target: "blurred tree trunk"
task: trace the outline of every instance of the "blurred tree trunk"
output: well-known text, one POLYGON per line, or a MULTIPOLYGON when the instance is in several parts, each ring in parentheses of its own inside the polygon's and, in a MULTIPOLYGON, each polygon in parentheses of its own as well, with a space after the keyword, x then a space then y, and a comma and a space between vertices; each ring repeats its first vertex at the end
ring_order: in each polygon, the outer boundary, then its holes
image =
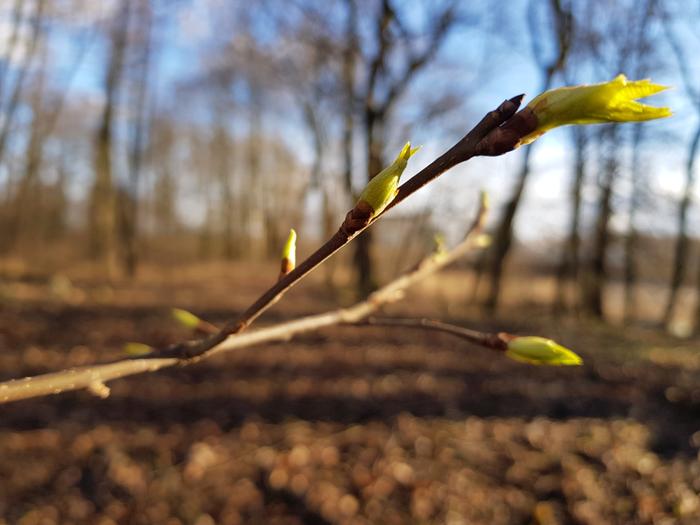
POLYGON ((355 72, 358 52, 357 29, 357 9, 355 0, 346 0, 347 13, 342 67, 343 103, 342 109, 343 119, 342 147, 343 151, 343 178, 348 197, 354 202, 356 197, 353 190, 352 178, 353 170, 353 141, 355 105, 355 95, 356 85, 355 72))
MULTIPOLYGON (((40 172, 41 166, 41 151, 43 147, 42 117, 40 113, 41 101, 36 99, 32 104, 34 108, 31 126, 29 132, 29 138, 25 152, 24 163, 24 169, 16 197, 14 223, 11 228, 10 241, 13 245, 22 234, 28 234, 29 239, 36 240, 31 229, 41 226, 41 209, 38 200, 41 190, 40 172)), ((40 94, 35 98, 40 98, 40 94)))
MULTIPOLYGON (((323 131, 319 116, 316 112, 316 107, 313 102, 307 100, 302 103, 306 123, 311 133, 313 144, 313 157, 310 176, 309 180, 308 189, 303 192, 305 196, 308 190, 315 189, 322 191, 324 187, 322 175, 323 164, 326 147, 325 133, 323 131)), ((326 238, 328 232, 323 231, 324 238, 326 238)), ((325 197, 324 199, 324 211, 325 209, 325 197)))
POLYGON ((4 248, 9 251, 15 246, 20 237, 26 234, 30 241, 34 243, 38 241, 34 233, 41 228, 41 208, 38 199, 41 194, 41 187, 40 174, 43 145, 45 137, 44 101, 46 74, 46 62, 47 54, 44 50, 36 79, 29 100, 31 111, 31 121, 29 127, 29 135, 24 153, 24 165, 12 205, 12 214, 8 222, 4 248))
POLYGON ((636 307, 636 289, 638 277, 637 255, 639 236, 636 227, 637 213, 641 205, 642 195, 642 181, 644 177, 640 170, 640 147, 642 142, 644 129, 642 125, 636 125, 633 130, 632 151, 631 180, 632 185, 628 213, 628 231, 625 238, 624 251, 624 320, 627 324, 635 319, 637 314, 636 307))
POLYGON ((3 90, 0 94, 5 96, 6 101, 0 98, 0 103, 4 103, 0 108, 3 114, 2 123, 0 127, 0 163, 4 158, 7 146, 24 91, 26 78, 29 72, 43 33, 44 15, 47 0, 37 0, 34 12, 28 15, 29 20, 22 16, 24 5, 23 1, 16 2, 13 11, 13 19, 10 40, 8 44, 8 52, 12 52, 19 44, 21 26, 26 23, 30 26, 29 35, 22 61, 12 68, 16 70, 13 76, 15 82, 9 94, 4 92, 11 87, 5 83, 8 82, 7 65, 3 65, 0 71, 2 75, 0 84, 3 90))
POLYGON ((688 259, 690 244, 688 232, 688 217, 692 202, 693 192, 695 184, 695 164, 700 144, 700 123, 695 130, 688 149, 686 164, 685 185, 683 194, 677 212, 677 235, 674 252, 674 257, 672 267, 672 274, 669 286, 669 295, 664 312, 663 323, 666 327, 671 322, 678 300, 678 294, 684 279, 688 259))
POLYGON ((263 227, 265 246, 265 253, 267 257, 276 260, 280 255, 280 251, 284 241, 281 232, 284 228, 288 232, 289 225, 286 221, 290 219, 281 212, 295 206, 291 203, 302 202, 302 200, 296 200, 292 192, 285 191, 284 187, 291 181, 287 180, 279 180, 277 174, 284 169, 291 170, 291 166, 285 166, 280 160, 281 155, 275 144, 265 145, 265 156, 266 168, 262 171, 263 175, 262 182, 262 198, 264 205, 263 227), (281 169, 274 169, 279 165, 281 169), (271 153, 266 149, 271 148, 271 153))
POLYGON ((609 224, 613 213, 612 200, 614 185, 618 168, 618 125, 611 125, 606 129, 602 130, 599 139, 600 143, 605 146, 602 172, 600 176, 599 185, 600 190, 598 204, 598 212, 596 217, 591 255, 583 282, 582 299, 582 305, 584 312, 602 320, 604 316, 604 290, 608 275, 607 270, 607 257, 610 240, 609 224))
POLYGON ((51 241, 55 242, 61 238, 66 232, 68 219, 67 215, 69 203, 67 196, 66 190, 70 173, 66 164, 66 161, 62 159, 57 168, 57 181, 47 189, 46 193, 49 201, 43 205, 46 207, 45 213, 46 215, 42 227, 42 240, 43 244, 47 244, 51 241))
POLYGON ((223 228, 223 254, 224 258, 231 260, 240 256, 240 240, 237 235, 238 229, 236 225, 236 205, 232 180, 232 168, 233 142, 225 123, 220 121, 216 127, 212 141, 212 157, 215 161, 215 175, 218 179, 221 204, 221 216, 223 228))
MULTIPOLYGON (((310 190, 315 190, 321 193, 321 212, 322 238, 327 239, 332 236, 337 225, 337 218, 335 214, 334 204, 328 182, 323 177, 323 168, 327 147, 327 139, 322 122, 322 118, 318 113, 318 105, 312 100, 303 100, 302 105, 307 126, 311 133, 313 144, 313 157, 309 182, 302 195, 308 195, 310 190)), ((331 290, 334 286, 334 277, 337 260, 333 258, 325 262, 325 281, 331 290)), ((317 102, 320 98, 319 85, 315 85, 312 94, 317 102)), ((344 159, 347 163, 347 158, 344 153, 344 159)), ((348 169, 346 164, 344 169, 348 169)))
POLYGON ((477 256, 472 266, 472 270, 474 273, 474 282, 472 287, 472 291, 470 299, 470 304, 476 304, 480 299, 480 291, 484 278, 485 273, 488 266, 489 250, 482 250, 477 256))
MULTIPOLYGON (((490 286, 489 291, 485 304, 486 309, 491 312, 496 311, 501 292, 501 284, 505 262, 513 241, 513 225, 526 185, 530 172, 530 157, 535 143, 526 147, 514 189, 506 204, 495 234, 493 244, 489 252, 490 261, 488 270, 490 286)), ((562 70, 565 65, 571 44, 573 31, 573 19, 570 6, 564 4, 559 0, 550 0, 548 4, 553 21, 555 54, 551 60, 545 60, 541 42, 541 29, 536 20, 536 6, 542 5, 533 0, 529 3, 528 12, 528 20, 530 28, 533 54, 542 74, 542 85, 541 92, 549 89, 556 73, 562 70)))
MULTIPOLYGON (((638 272, 637 257, 639 238, 637 228, 637 214, 642 205, 643 190, 646 183, 646 174, 642 173, 640 164, 641 146, 644 136, 644 125, 640 123, 632 128, 632 151, 630 200, 628 210, 628 231, 625 237, 624 250, 624 304, 623 319, 625 323, 633 322, 637 315, 636 305, 638 272)), ((651 50, 655 43, 649 35, 648 27, 657 12, 658 0, 647 0, 641 11, 641 17, 635 27, 631 28, 630 34, 634 36, 632 40, 633 49, 631 53, 633 58, 635 78, 643 78, 647 76, 651 50)), ((622 57, 622 64, 626 63, 626 58, 622 57)))
POLYGON ((134 38, 138 45, 138 58, 134 69, 135 83, 131 102, 132 108, 131 134, 129 148, 128 179, 126 188, 118 194, 118 234, 122 269, 129 278, 135 276, 138 260, 138 247, 140 203, 140 188, 148 131, 148 117, 147 103, 149 95, 149 86, 152 46, 151 37, 152 30, 150 5, 148 1, 142 0, 134 18, 138 24, 134 38))
MULTIPOLYGON (((471 19, 459 16, 460 1, 454 0, 416 5, 414 12, 395 8, 399 4, 394 0, 345 0, 339 4, 303 3, 296 6, 302 14, 301 24, 291 23, 289 36, 307 47, 307 53, 298 53, 297 73, 311 71, 313 80, 309 83, 308 74, 299 78, 296 84, 303 87, 299 95, 305 102, 314 89, 321 88, 319 95, 310 101, 316 114, 322 111, 321 103, 330 104, 333 109, 330 114, 340 117, 339 130, 343 164, 342 185, 353 204, 358 195, 353 187, 355 138, 366 148, 364 152, 365 184, 383 168, 383 157, 389 138, 386 132, 393 110, 419 74, 432 61, 447 38, 453 26, 471 19), (326 20, 338 5, 343 7, 336 13, 341 25, 329 32, 326 20)), ((374 265, 371 254, 372 231, 367 230, 354 242, 353 251, 356 291, 364 295, 375 287, 374 265)), ((331 205, 333 194, 324 193, 324 202, 331 205)), ((280 24, 289 23, 288 17, 282 17, 280 24)), ((332 133, 335 126, 327 126, 332 133)))
POLYGON ((249 124, 247 148, 247 156, 248 178, 242 191, 244 196, 241 202, 242 228, 245 233, 247 247, 243 250, 248 256, 252 255, 256 241, 253 237, 254 233, 253 229, 254 225, 260 225, 261 238, 264 248, 267 238, 264 222, 268 206, 265 200, 260 170, 261 160, 262 136, 261 115, 262 105, 260 87, 252 81, 249 85, 250 95, 249 124), (246 193, 250 198, 245 198, 246 193))
MULTIPOLYGON (((353 150, 354 144, 353 135, 355 128, 356 94, 356 72, 359 50, 357 19, 357 5, 355 0, 345 0, 347 10, 342 61, 342 70, 341 79, 343 87, 342 112, 343 118, 342 127, 343 179, 347 197, 351 202, 350 206, 354 205, 358 196, 353 188, 353 150)), ((356 285, 359 288, 363 287, 360 275, 360 270, 356 269, 357 274, 356 285)), ((369 246, 364 246, 363 259, 369 254, 369 246)), ((353 254, 354 260, 359 257, 357 245, 353 254)), ((361 235, 356 241, 368 243, 372 241, 364 240, 361 235)), ((330 283, 333 277, 329 269, 328 280, 330 283)))
MULTIPOLYGON (((662 321, 666 327, 671 322, 677 305, 679 291, 683 282, 689 254, 688 217, 692 203, 692 199, 695 183, 695 171, 696 161, 700 147, 700 120, 699 120, 689 143, 686 161, 685 185, 683 195, 678 206, 677 218, 678 230, 674 252, 674 258, 672 266, 672 273, 669 285, 669 294, 662 321)), ((689 69, 695 58, 688 59, 668 20, 665 20, 665 28, 667 37, 676 58, 687 95, 695 110, 696 116, 700 119, 700 85, 696 83, 692 71, 689 69)), ((698 299, 696 331, 700 330, 700 280, 697 285, 698 293, 698 299)))
MULTIPOLYGON (((488 269, 490 287, 485 306, 489 312, 493 312, 497 308, 501 293, 502 276, 505 262, 513 241, 513 224, 525 187, 530 171, 530 159, 535 143, 525 147, 515 188, 506 204, 495 233, 490 253, 491 260, 488 269)), ((549 80, 545 83, 548 87, 549 80)))
POLYGON ((112 162, 113 130, 118 90, 122 75, 127 43, 130 0, 126 0, 116 16, 110 35, 108 51, 108 62, 105 83, 105 101, 94 140, 94 163, 95 177, 91 192, 87 219, 89 227, 89 251, 92 258, 104 260, 108 273, 114 275, 116 268, 116 228, 117 200, 113 177, 112 162))
POLYGON ((158 169, 157 174, 157 182, 153 185, 156 189, 156 193, 153 197, 154 232, 162 234, 167 237, 171 237, 176 234, 179 227, 175 202, 177 193, 177 187, 174 175, 170 166, 163 166, 158 169))
POLYGON ((23 23, 23 18, 24 0, 15 0, 12 10, 11 20, 9 28, 9 34, 6 45, 3 46, 5 59, 0 61, 0 103, 3 99, 6 85, 8 81, 7 70, 12 58, 14 57, 15 51, 19 42, 20 28, 23 23))
MULTIPOLYGON (((342 118, 343 180, 347 197, 350 202, 349 206, 353 206, 358 197, 353 188, 352 180, 353 168, 353 150, 354 144, 353 135, 355 128, 356 92, 356 71, 358 56, 360 52, 358 39, 357 16, 357 0, 345 0, 345 5, 347 12, 345 20, 345 32, 343 46, 341 80, 343 88, 343 96, 341 104, 342 118)), ((331 227, 331 217, 325 216, 326 229, 337 227, 335 220, 331 227)), ((356 282, 358 289, 362 286, 360 282, 360 271, 355 263, 357 275, 356 282)), ((327 283, 332 286, 333 282, 332 268, 327 275, 327 283)), ((352 257, 357 257, 357 246, 352 257)), ((326 207, 326 212, 330 214, 330 207, 326 207)), ((363 248, 369 254, 368 247, 363 248)), ((325 196, 327 201, 329 196, 325 196)))
MULTIPOLYGON (((382 0, 380 16, 376 20, 374 30, 377 50, 368 65, 366 74, 368 78, 362 98, 363 102, 363 130, 365 138, 367 175, 366 181, 370 180, 382 169, 383 138, 377 132, 377 128, 381 127, 382 121, 387 112, 381 109, 376 92, 380 74, 387 66, 388 55, 394 43, 391 36, 390 27, 396 16, 394 9, 389 0, 382 0)), ((367 229, 355 241, 354 261, 357 274, 357 291, 359 295, 364 296, 371 292, 376 286, 371 257, 372 231, 367 229)), ((359 38, 353 38, 354 45, 359 45, 359 38)), ((387 108, 393 101, 389 100, 383 104, 387 108)))
MULTIPOLYGON (((65 225, 66 219, 57 217, 59 210, 66 211, 64 190, 65 172, 60 168, 55 169, 59 179, 52 190, 61 192, 60 196, 46 190, 41 178, 44 161, 44 145, 53 132, 68 95, 70 81, 58 89, 47 84, 47 76, 50 67, 49 58, 49 47, 42 32, 32 46, 38 49, 35 53, 39 58, 34 79, 28 99, 31 116, 26 144, 23 157, 23 166, 21 170, 14 170, 19 176, 16 193, 8 192, 11 196, 11 208, 6 227, 6 234, 0 244, 0 251, 11 249, 25 235, 32 243, 48 241, 47 232, 63 230, 62 226, 56 230, 55 225, 65 225), (43 207, 40 197, 45 197, 48 208, 43 207)), ((79 69, 87 44, 81 50, 73 66, 69 79, 73 78, 79 69)))
POLYGON ((211 259, 213 251, 212 246, 214 243, 214 232, 213 234, 215 219, 214 220, 215 210, 215 206, 211 197, 211 192, 207 190, 205 200, 205 218, 199 231, 198 240, 198 256, 203 260, 211 259))
MULTIPOLYGON (((382 157, 382 153, 384 149, 383 134, 381 127, 383 117, 378 118, 373 108, 367 106, 365 114, 365 128, 368 181, 380 172, 384 164, 382 157)), ((376 286, 371 254, 371 249, 373 233, 371 229, 367 229, 355 241, 355 247, 354 260, 358 278, 357 282, 358 292, 364 296, 371 292, 376 286)))
MULTIPOLYGON (((363 61, 366 67, 363 77, 367 79, 358 98, 362 102, 363 130, 365 138, 367 165, 367 182, 384 168, 383 156, 387 138, 385 133, 386 123, 394 107, 415 78, 434 58, 457 21, 456 12, 458 1, 449 2, 433 15, 434 22, 428 34, 417 38, 408 32, 390 0, 382 0, 379 15, 374 20, 373 34, 375 47, 374 53, 363 61), (417 41, 423 45, 415 50, 417 41)), ((376 282, 374 267, 371 255, 372 230, 366 230, 356 240, 354 258, 357 274, 357 292, 364 296, 375 288, 376 282)), ((359 47, 359 36, 355 27, 355 36, 352 40, 359 47)))
MULTIPOLYGON (((566 298, 568 289, 572 284, 577 285, 579 278, 580 243, 580 229, 582 194, 581 195, 586 169, 586 154, 587 136, 583 127, 577 125, 571 129, 574 140, 575 151, 574 166, 574 176, 570 193, 571 201, 571 210, 569 230, 565 241, 557 274, 557 295, 555 311, 559 312, 566 308, 567 304, 566 298)), ((574 290, 579 288, 575 285, 574 290)), ((574 305, 579 301, 575 300, 574 305)))
POLYGON ((178 224, 175 201, 177 192, 177 187, 172 163, 176 144, 176 135, 173 122, 166 118, 155 118, 151 127, 151 139, 148 144, 149 150, 148 154, 153 170, 154 181, 152 185, 152 192, 148 197, 148 203, 150 210, 152 222, 152 231, 156 234, 163 234, 167 238, 173 236, 178 231, 178 224))
MULTIPOLYGON (((700 264, 697 264, 698 272, 696 279, 696 299, 695 322, 693 330, 693 333, 696 334, 700 333, 700 264)), ((700 252, 700 249, 697 251, 700 252)))
POLYGON ((292 221, 290 216, 285 213, 290 207, 295 207, 293 203, 303 202, 303 200, 297 200, 292 190, 290 182, 293 176, 292 162, 287 163, 279 146, 272 136, 268 137, 261 137, 263 155, 261 155, 261 198, 264 205, 262 220, 264 250, 263 254, 272 260, 277 260, 280 256, 280 251, 284 241, 281 234, 283 228, 289 228, 292 221), (288 170, 288 176, 281 180, 277 174, 288 170))

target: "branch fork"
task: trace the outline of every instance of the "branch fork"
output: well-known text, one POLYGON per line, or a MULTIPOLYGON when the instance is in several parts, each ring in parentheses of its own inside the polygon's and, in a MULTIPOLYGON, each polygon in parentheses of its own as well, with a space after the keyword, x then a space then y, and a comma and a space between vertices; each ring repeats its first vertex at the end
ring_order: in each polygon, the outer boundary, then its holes
MULTIPOLYGON (((293 269, 283 268, 277 282, 248 307, 239 318, 232 320, 217 332, 201 339, 177 343, 148 355, 125 359, 111 363, 94 365, 0 383, 0 403, 84 388, 97 395, 106 396, 109 392, 105 382, 118 378, 153 371, 172 366, 192 364, 216 353, 274 341, 286 341, 296 335, 339 324, 356 325, 383 305, 401 299, 406 288, 436 272, 479 245, 478 239, 481 233, 487 212, 486 200, 482 199, 480 209, 464 240, 452 250, 434 253, 423 260, 415 267, 370 295, 366 300, 349 307, 276 325, 247 333, 243 333, 260 315, 277 302, 289 289, 369 227, 386 212, 449 169, 477 155, 497 155, 518 147, 519 136, 528 129, 529 117, 526 111, 516 114, 524 96, 520 95, 503 102, 497 109, 490 112, 468 133, 451 148, 399 187, 393 200, 377 213, 363 199, 348 213, 338 230, 329 240, 293 269)), ((430 320, 421 320, 420 327, 447 332, 485 347, 501 351, 507 351, 510 334, 486 334, 430 320)), ((391 321, 375 319, 365 324, 387 324, 391 321)), ((207 333, 216 328, 207 323, 207 333)), ((409 326, 409 322, 404 319, 402 326, 409 326)))

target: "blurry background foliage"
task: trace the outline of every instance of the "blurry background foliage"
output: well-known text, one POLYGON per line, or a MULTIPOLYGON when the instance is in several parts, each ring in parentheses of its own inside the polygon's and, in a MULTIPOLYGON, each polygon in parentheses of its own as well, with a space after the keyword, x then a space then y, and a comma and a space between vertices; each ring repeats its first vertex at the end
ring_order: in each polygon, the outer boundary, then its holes
POLYGON ((406 180, 452 144, 501 101, 525 92, 524 104, 549 87, 608 81, 619 74, 674 87, 647 101, 674 109, 674 117, 647 123, 558 128, 502 158, 477 158, 459 166, 403 203, 292 291, 260 320, 262 324, 331 310, 397 275, 434 248, 436 233, 448 248, 464 235, 483 187, 493 202, 480 253, 434 276, 387 310, 389 316, 434 317, 463 326, 553 338, 583 357, 582 367, 540 367, 523 364, 437 333, 386 327, 337 327, 280 344, 266 345, 143 376, 111 382, 109 399, 73 392, 3 405, 0 417, 0 524, 91 523, 197 524, 409 523, 513 525, 583 523, 698 524, 700 493, 700 181, 700 2, 676 0, 0 0, 0 377, 4 380, 124 357, 124 349, 138 355, 211 329, 244 311, 280 274, 280 253, 291 227, 297 231, 297 262, 335 231, 369 179, 392 161, 403 144, 422 145, 401 177, 406 180))
POLYGON ((675 118, 649 124, 558 129, 529 147, 499 159, 480 159, 458 168, 387 217, 328 268, 329 286, 365 292, 430 245, 437 230, 453 242, 461 233, 479 186, 493 195, 492 247, 469 265, 463 301, 480 303, 491 311, 523 294, 532 301, 601 318, 661 323, 683 336, 699 328, 700 191, 696 161, 700 131, 700 67, 694 58, 700 50, 700 5, 673 0, 518 0, 496 9, 492 2, 353 0, 230 1, 206 0, 6 0, 0 6, 0 257, 3 273, 67 274, 80 265, 113 280, 136 276, 144 266, 175 265, 214 260, 260 261, 276 257, 290 227, 298 229, 302 254, 332 233, 369 178, 380 171, 407 139, 424 147, 407 170, 412 174, 470 128, 475 119, 507 97, 527 91, 527 101, 547 87, 609 80, 619 73, 676 87, 652 103, 674 107, 675 118))

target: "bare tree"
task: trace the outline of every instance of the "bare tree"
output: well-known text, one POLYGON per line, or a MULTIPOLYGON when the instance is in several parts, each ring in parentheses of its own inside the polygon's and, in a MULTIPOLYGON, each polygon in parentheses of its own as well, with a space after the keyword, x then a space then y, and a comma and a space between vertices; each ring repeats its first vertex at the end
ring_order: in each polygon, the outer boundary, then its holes
MULTIPOLYGON (((13 26, 7 52, 12 53, 20 44, 18 35, 22 24, 29 24, 30 28, 28 39, 24 46, 22 59, 17 68, 13 84, 9 87, 10 79, 4 64, 0 81, 5 100, 0 97, 0 102, 4 102, 4 106, 0 106, 4 114, 0 131, 0 162, 5 155, 8 142, 15 120, 17 112, 21 104, 21 100, 26 80, 40 44, 45 27, 44 27, 46 4, 46 0, 37 0, 34 9, 29 11, 25 20, 24 11, 24 2, 20 0, 15 3, 13 14, 13 26)), ((11 53, 7 58, 7 61, 13 60, 11 53)))
POLYGON ((624 242, 624 282, 625 286, 624 311, 624 322, 630 322, 636 318, 636 287, 638 279, 638 272, 637 255, 639 240, 639 234, 636 223, 638 213, 642 203, 642 190, 643 176, 640 159, 641 155, 641 145, 643 141, 643 126, 639 125, 633 129, 632 145, 631 181, 632 185, 627 217, 628 223, 628 230, 624 242))
MULTIPOLYGON (((632 131, 631 145, 632 149, 632 158, 630 170, 631 187, 630 191, 627 218, 628 230, 624 240, 624 320, 630 323, 636 316, 636 295, 638 276, 638 256, 639 234, 637 224, 637 216, 642 206, 643 190, 648 184, 641 158, 642 146, 646 138, 643 124, 638 124, 632 131)), ((654 40, 650 35, 649 27, 659 18, 658 0, 648 0, 635 14, 630 29, 631 49, 629 53, 630 66, 636 78, 644 78, 655 64, 654 40)))
MULTIPOLYGON (((85 50, 89 48, 92 39, 86 39, 71 68, 67 81, 62 86, 55 86, 50 82, 51 26, 51 17, 44 12, 43 2, 39 2, 36 7, 34 24, 41 24, 42 28, 37 35, 32 33, 27 56, 20 66, 10 105, 24 103, 30 115, 30 120, 25 132, 26 137, 24 150, 21 159, 21 168, 10 170, 15 173, 16 183, 16 191, 8 191, 9 211, 5 226, 5 233, 0 248, 4 251, 11 249, 23 236, 27 236, 31 242, 35 243, 40 232, 52 230, 49 221, 58 219, 54 216, 57 210, 53 208, 49 214, 50 218, 44 215, 41 200, 51 200, 42 181, 42 171, 44 167, 45 143, 51 137, 68 97, 71 83, 82 62, 85 50), (24 97, 15 99, 18 87, 23 87, 24 97), (27 76, 30 58, 34 59, 31 64, 33 71, 32 76, 27 76)), ((4 126, 11 125, 15 109, 8 106, 4 126)), ((8 54, 16 45, 14 31, 10 38, 8 54)), ((57 182, 64 180, 62 175, 58 175, 57 182)), ((3 69, 8 63, 3 62, 3 69)), ((54 191, 60 189, 55 185, 54 191)))
POLYGON ((90 254, 95 258, 105 259, 109 274, 116 272, 116 240, 117 198, 114 183, 112 160, 113 150, 113 133, 119 86, 122 78, 128 39, 128 25, 131 0, 126 0, 119 9, 114 17, 109 34, 107 69, 105 79, 105 100, 94 139, 94 163, 95 177, 91 191, 88 214, 90 254))
POLYGON ((11 20, 11 28, 7 40, 7 44, 4 46, 5 54, 4 60, 0 61, 0 100, 3 100, 4 93, 6 88, 6 83, 8 82, 7 73, 8 67, 14 57, 17 48, 20 41, 20 29, 24 21, 23 12, 25 3, 24 0, 15 0, 12 10, 11 20))
POLYGON ((237 206, 232 179, 234 175, 232 158, 235 150, 235 146, 226 124, 217 121, 211 141, 212 158, 215 164, 215 175, 219 181, 221 219, 223 224, 223 254, 225 258, 230 259, 238 257, 242 254, 242 243, 238 233, 236 211, 237 206))
MULTIPOLYGON (((665 23, 666 35, 677 61, 683 82, 685 92, 695 111, 698 121, 691 135, 686 155, 685 170, 685 183, 682 197, 678 205, 677 216, 677 236, 675 245, 671 279, 669 285, 669 294, 662 320, 663 324, 667 326, 671 321, 678 302, 678 292, 685 278, 690 246, 688 230, 688 216, 692 205, 697 157, 700 149, 700 85, 695 82, 689 68, 692 61, 687 55, 674 31, 670 20, 666 18, 665 23)), ((696 330, 700 330, 700 301, 698 301, 698 323, 696 323, 696 330)), ((698 285, 699 294, 700 296, 700 285, 698 285)))
MULTIPOLYGON (((325 5, 326 10, 311 10, 307 4, 303 10, 306 23, 296 29, 302 34, 296 39, 305 41, 305 53, 293 74, 294 96, 302 110, 303 120, 311 138, 313 155, 307 187, 304 196, 315 192, 321 196, 321 224, 323 238, 332 235, 335 225, 334 218, 339 206, 345 205, 354 200, 352 181, 353 161, 353 136, 355 116, 355 103, 354 98, 357 43, 352 40, 356 37, 357 12, 355 0, 347 0, 339 11, 346 15, 340 38, 322 22, 328 17, 327 9, 335 13, 335 5, 325 5), (331 153, 336 140, 336 127, 340 128, 340 147, 342 151, 342 166, 339 173, 331 165, 331 153), (345 190, 346 195, 338 194, 340 188, 345 190)), ((335 260, 326 265, 326 282, 332 290, 336 266, 335 260)))
POLYGON ((148 110, 149 85, 152 49, 152 14, 149 0, 141 0, 133 11, 128 25, 134 29, 129 32, 131 52, 135 57, 135 63, 131 65, 131 83, 133 87, 130 91, 131 96, 128 102, 130 110, 128 157, 128 176, 125 184, 120 187, 117 200, 118 214, 118 236, 122 267, 126 275, 132 278, 135 274, 138 260, 139 207, 141 181, 145 154, 147 150, 148 131, 147 129, 149 117, 148 110))
MULTIPOLYGON (((360 46, 361 55, 357 62, 362 71, 360 75, 365 81, 355 89, 355 98, 361 107, 363 136, 365 141, 368 180, 378 173, 384 164, 383 156, 387 138, 386 125, 392 110, 419 73, 434 59, 450 32, 460 21, 458 14, 458 2, 452 1, 425 14, 431 21, 428 32, 420 38, 409 30, 406 22, 390 0, 381 0, 378 15, 371 22, 371 46, 360 46), (419 48, 415 42, 423 41, 419 48)), ((354 256, 357 274, 357 285, 360 293, 366 293, 376 286, 371 255, 371 232, 366 232, 357 242, 354 256)), ((348 43, 354 45, 360 43, 356 28, 356 36, 348 35, 348 43)))
POLYGON ((147 155, 152 164, 153 189, 148 204, 151 210, 153 226, 153 230, 168 239, 177 233, 180 225, 177 216, 176 206, 177 182, 174 171, 177 164, 174 154, 179 138, 175 129, 176 123, 162 115, 154 118, 150 130, 150 140, 148 146, 149 150, 147 155))
POLYGON ((619 163, 618 152, 620 144, 620 135, 618 125, 614 124, 601 130, 597 137, 601 163, 598 179, 599 195, 591 249, 587 264, 583 282, 582 305, 585 312, 601 319, 604 319, 604 291, 608 276, 607 255, 611 240, 611 234, 609 224, 613 214, 613 197, 614 187, 619 170, 619 163))
POLYGON ((573 127, 571 132, 575 152, 574 156, 572 184, 570 189, 571 211, 568 233, 563 247, 557 274, 557 296, 555 304, 555 311, 560 311, 567 306, 566 298, 568 285, 572 283, 577 284, 580 276, 579 266, 580 256, 581 235, 580 231, 582 200, 582 190, 586 172, 588 135, 583 127, 573 127))
MULTIPOLYGON (((541 74, 541 91, 545 91, 550 87, 555 75, 564 68, 573 38, 573 17, 570 5, 560 0, 550 0, 547 4, 553 30, 553 43, 554 53, 548 58, 541 39, 542 28, 539 18, 539 7, 543 3, 531 0, 528 6, 528 21, 530 30, 533 56, 541 74)), ((506 203, 495 233, 493 246, 490 252, 489 277, 490 284, 489 293, 485 303, 487 310, 496 310, 501 292, 501 285, 504 266, 513 241, 513 225, 530 173, 530 158, 533 148, 529 147, 524 151, 515 186, 506 203)))
MULTIPOLYGON (((613 5, 616 15, 603 19, 599 23, 584 26, 577 42, 580 46, 577 57, 581 61, 589 59, 594 68, 607 78, 634 66, 637 72, 646 71, 653 65, 653 59, 647 30, 657 14, 656 0, 648 0, 642 7, 619 4, 613 5)), ((616 125, 601 130, 597 136, 598 149, 597 176, 598 196, 596 214, 593 227, 591 248, 581 265, 583 270, 580 285, 581 306, 583 311, 600 319, 604 317, 604 290, 611 273, 607 259, 613 236, 609 230, 614 211, 614 199, 623 166, 620 147, 623 143, 623 136, 616 125)), ((640 204, 643 179, 638 158, 632 163, 631 188, 628 211, 630 229, 625 237, 623 262, 627 313, 631 314, 631 303, 636 285, 636 248, 637 244, 636 223, 636 214, 640 204)), ((632 146, 639 146, 643 136, 641 130, 636 130, 633 136, 632 146)), ((592 12, 586 12, 588 19, 592 12)), ((589 8, 596 9, 592 3, 589 8)))
POLYGON ((24 153, 24 163, 13 200, 13 204, 10 217, 6 226, 7 230, 3 241, 4 249, 9 250, 14 246, 20 236, 30 228, 41 227, 36 215, 40 211, 38 198, 41 193, 40 181, 41 154, 45 137, 46 120, 44 116, 47 52, 45 47, 41 54, 39 71, 31 88, 31 94, 28 101, 32 116, 28 131, 29 135, 24 153))
POLYGON ((346 23, 344 30, 344 44, 342 61, 343 125, 342 147, 343 153, 343 168, 345 187, 349 196, 354 200, 352 177, 353 171, 353 132, 355 125, 355 101, 356 67, 359 48, 357 30, 357 9, 356 0, 345 0, 347 12, 346 23))

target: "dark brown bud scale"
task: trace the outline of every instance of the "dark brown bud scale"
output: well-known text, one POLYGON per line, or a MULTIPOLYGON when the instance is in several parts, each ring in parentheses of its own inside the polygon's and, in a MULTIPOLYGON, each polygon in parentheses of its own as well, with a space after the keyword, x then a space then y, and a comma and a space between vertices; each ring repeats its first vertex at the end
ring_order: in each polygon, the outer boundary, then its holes
POLYGON ((353 209, 348 212, 343 223, 340 228, 341 231, 348 236, 352 235, 366 227, 374 216, 375 212, 371 205, 360 199, 353 209))
POLYGON ((294 266, 289 258, 286 257, 281 259, 280 272, 280 278, 289 273, 294 269, 294 266))
POLYGON ((493 130, 481 140, 477 146, 478 155, 485 156, 497 156, 514 150, 520 145, 520 141, 525 137, 533 133, 538 128, 538 120, 535 114, 529 107, 525 107, 506 121, 500 126, 493 130))

